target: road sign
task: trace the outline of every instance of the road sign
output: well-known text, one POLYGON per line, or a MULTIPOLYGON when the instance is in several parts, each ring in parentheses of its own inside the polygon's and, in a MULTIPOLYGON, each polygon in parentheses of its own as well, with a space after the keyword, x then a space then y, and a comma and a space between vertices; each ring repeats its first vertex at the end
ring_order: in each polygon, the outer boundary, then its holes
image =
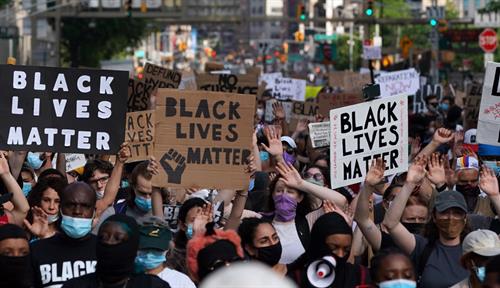
POLYGON ((497 47, 497 35, 495 30, 488 28, 484 30, 483 31, 479 36, 479 45, 483 50, 486 53, 491 53, 495 51, 497 47))

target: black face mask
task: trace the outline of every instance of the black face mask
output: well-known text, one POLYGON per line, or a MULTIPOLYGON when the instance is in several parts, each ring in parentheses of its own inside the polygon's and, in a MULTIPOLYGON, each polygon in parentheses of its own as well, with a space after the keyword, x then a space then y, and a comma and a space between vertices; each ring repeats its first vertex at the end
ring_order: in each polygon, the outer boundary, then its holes
POLYGON ((32 287, 32 279, 33 275, 31 265, 30 256, 15 257, 7 256, 0 255, 0 267, 2 267, 0 270, 0 287, 32 287))
POLYGON ((415 234, 422 234, 425 226, 425 223, 416 223, 402 222, 402 224, 410 233, 415 234))
POLYGON ((134 262, 137 252, 137 245, 129 241, 124 242, 114 245, 105 244, 98 241, 96 249, 97 264, 96 268, 96 272, 100 279, 107 283, 112 283, 132 275, 134 271, 134 262))
POLYGON ((282 247, 280 242, 277 243, 277 244, 266 247, 256 248, 257 250, 257 254, 256 259, 262 262, 267 264, 272 267, 278 263, 281 257, 282 251, 282 247))
POLYGON ((478 186, 464 185, 456 185, 456 187, 457 191, 461 193, 465 196, 471 197, 475 197, 479 195, 480 193, 480 189, 478 186))

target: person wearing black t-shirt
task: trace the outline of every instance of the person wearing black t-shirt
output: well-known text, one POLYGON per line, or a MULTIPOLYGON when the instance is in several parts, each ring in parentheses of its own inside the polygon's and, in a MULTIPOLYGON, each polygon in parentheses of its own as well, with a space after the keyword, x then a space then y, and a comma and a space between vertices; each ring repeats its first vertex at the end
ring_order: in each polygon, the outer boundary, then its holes
POLYGON ((87 184, 81 182, 77 182, 67 186, 61 195, 61 232, 50 238, 37 241, 32 243, 31 247, 32 251, 32 262, 35 274, 35 287, 60 287, 67 281, 71 279, 95 272, 97 260, 96 255, 96 237, 90 233, 95 212, 96 195, 93 189, 87 184))
POLYGON ((170 285, 155 275, 133 275, 134 271, 134 263, 139 245, 139 228, 136 221, 132 218, 123 214, 116 214, 106 219, 101 226, 98 232, 98 236, 96 252, 98 261, 95 273, 90 274, 70 280, 64 284, 63 288, 92 288, 96 287, 103 288, 170 288, 170 285))

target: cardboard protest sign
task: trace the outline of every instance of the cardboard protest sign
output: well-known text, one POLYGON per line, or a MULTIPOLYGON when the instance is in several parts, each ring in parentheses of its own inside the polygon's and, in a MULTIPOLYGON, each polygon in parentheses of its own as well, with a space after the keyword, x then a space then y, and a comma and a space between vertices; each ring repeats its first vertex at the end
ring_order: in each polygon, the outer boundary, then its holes
POLYGON ((128 79, 128 98, 127 102, 128 112, 141 111, 147 110, 149 105, 151 96, 153 92, 153 85, 147 84, 144 82, 138 81, 134 79, 128 79))
POLYGON ((366 60, 377 60, 382 58, 382 47, 380 46, 373 46, 363 45, 363 51, 362 58, 366 60))
POLYGON ((205 72, 209 73, 209 72, 213 71, 222 70, 224 69, 224 65, 223 63, 211 62, 207 62, 205 65, 205 72))
POLYGON ((319 93, 317 97, 318 104, 319 110, 319 114, 325 116, 329 115, 329 110, 339 108, 356 104, 361 103, 365 100, 362 97, 359 93, 319 93))
POLYGON ((371 161, 376 158, 382 158, 387 166, 384 175, 390 175, 401 172, 406 171, 408 167, 408 120, 407 95, 397 96, 379 99, 364 103, 336 109, 330 111, 331 135, 330 147, 331 171, 331 178, 332 188, 345 186, 363 181, 369 168, 371 161))
POLYGON ((210 74, 196 74, 196 79, 198 90, 233 93, 244 94, 251 94, 256 95, 258 91, 258 76, 255 74, 241 74, 237 75, 233 74, 220 74, 216 75, 210 74))
POLYGON ((317 102, 315 101, 309 101, 303 102, 297 101, 293 101, 292 104, 292 119, 302 119, 306 118, 310 120, 313 120, 318 113, 319 111, 319 107, 317 102))
POLYGON ((487 64, 482 93, 481 103, 479 113, 477 133, 477 142, 481 144, 500 146, 500 63, 492 62, 488 62, 487 64))
POLYGON ((182 75, 181 73, 176 71, 172 70, 159 66, 150 63, 146 63, 144 70, 144 81, 145 83, 153 86, 153 91, 155 91, 159 88, 178 88, 181 81, 182 75))
POLYGON ((125 141, 129 142, 129 144, 131 155, 127 162, 132 162, 146 160, 153 154, 154 143, 155 123, 155 114, 153 110, 148 111, 132 112, 127 113, 126 122, 126 134, 125 141))
POLYGON ((380 85, 380 97, 387 97, 399 95, 412 95, 416 93, 420 87, 420 77, 418 72, 413 68, 410 69, 386 73, 379 75, 374 81, 380 85))
POLYGON ((162 168, 159 175, 153 178, 153 183, 159 187, 193 187, 243 189, 248 186, 248 177, 244 172, 246 160, 250 153, 253 130, 253 121, 255 109, 255 99, 246 95, 236 94, 199 91, 187 91, 168 89, 161 89, 158 93, 158 99, 156 111, 156 119, 158 123, 156 127, 154 155, 159 162, 162 168))
POLYGON ((371 83, 370 74, 366 73, 361 74, 359 73, 347 71, 337 71, 329 73, 329 82, 330 86, 334 87, 338 87, 342 88, 344 92, 350 92, 357 93, 361 94, 363 87, 367 84, 371 83))
POLYGON ((273 98, 280 100, 288 100, 301 101, 305 101, 305 96, 306 82, 305 80, 288 78, 276 78, 274 84, 272 88, 272 94, 273 98))
POLYGON ((169 229, 173 232, 177 232, 178 230, 178 217, 180 210, 181 205, 176 205, 164 204, 163 207, 164 216, 164 220, 168 223, 169 229))
POLYGON ((79 168, 84 167, 87 161, 87 160, 84 154, 67 154, 65 155, 66 165, 66 172, 69 172, 79 168))
POLYGON ((330 145, 330 123, 329 121, 327 122, 311 123, 308 125, 309 129, 309 133, 311 140, 311 141, 313 148, 315 148, 326 147, 330 145))
POLYGON ((466 130, 474 128, 477 128, 481 99, 483 87, 481 83, 476 82, 471 85, 469 85, 467 93, 465 100, 464 109, 464 125, 466 130))
POLYGON ((2 118, 0 125, 0 149, 9 150, 41 151, 67 153, 104 154, 113 154, 117 152, 124 138, 125 129, 123 126, 126 110, 128 71, 118 71, 22 66, 0 65, 0 86, 3 92, 0 102, 0 114, 2 118))

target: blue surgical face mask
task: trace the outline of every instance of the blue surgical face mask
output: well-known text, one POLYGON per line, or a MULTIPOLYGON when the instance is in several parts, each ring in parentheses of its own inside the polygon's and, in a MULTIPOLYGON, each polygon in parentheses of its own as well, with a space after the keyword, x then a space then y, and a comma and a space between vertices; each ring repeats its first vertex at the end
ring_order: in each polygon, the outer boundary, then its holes
POLYGON ((439 106, 441 110, 446 111, 448 111, 449 107, 449 104, 445 103, 441 103, 439 106))
POLYGON ((35 170, 38 170, 43 164, 43 160, 41 160, 39 154, 31 152, 28 152, 27 158, 26 159, 28 166, 35 170))
POLYGON ((304 180, 310 183, 323 187, 324 187, 324 181, 322 180, 317 180, 313 177, 310 178, 308 178, 304 180))
POLYGON ((188 224, 186 231, 186 236, 188 239, 192 239, 193 237, 193 224, 188 224))
POLYGON ((127 188, 129 187, 129 183, 128 180, 122 180, 121 183, 121 188, 127 188))
POLYGON ((62 217, 61 225, 61 229, 70 237, 76 239, 81 238, 85 236, 90 233, 92 226, 93 217, 91 218, 79 218, 67 216, 61 213, 62 217))
POLYGON ((32 184, 29 182, 23 182, 23 185, 22 190, 25 197, 27 197, 32 188, 32 184))
POLYGON ((138 208, 143 211, 145 212, 149 212, 152 208, 152 203, 151 199, 147 199, 137 195, 136 196, 134 201, 138 208))
POLYGON ((495 175, 499 175, 500 173, 500 166, 497 166, 497 161, 483 161, 483 164, 486 165, 486 166, 494 171, 495 175))
POLYGON ((248 191, 252 191, 254 189, 255 185, 255 179, 253 178, 251 179, 250 180, 248 190, 248 191))
POLYGON ((165 252, 161 251, 139 251, 135 259, 135 264, 134 262, 136 274, 137 273, 142 273, 146 270, 151 270, 158 267, 164 262, 166 261, 165 252))
POLYGON ((259 156, 261 160, 261 161, 265 161, 269 160, 269 153, 266 151, 261 151, 259 152, 259 156))
POLYGON ((416 282, 411 280, 403 279, 394 279, 396 280, 385 281, 378 284, 379 287, 382 288, 415 288, 416 286, 416 282))
POLYGON ((484 283, 486 274, 485 268, 484 266, 482 267, 477 267, 473 269, 476 271, 474 271, 478 279, 481 283, 484 283))

